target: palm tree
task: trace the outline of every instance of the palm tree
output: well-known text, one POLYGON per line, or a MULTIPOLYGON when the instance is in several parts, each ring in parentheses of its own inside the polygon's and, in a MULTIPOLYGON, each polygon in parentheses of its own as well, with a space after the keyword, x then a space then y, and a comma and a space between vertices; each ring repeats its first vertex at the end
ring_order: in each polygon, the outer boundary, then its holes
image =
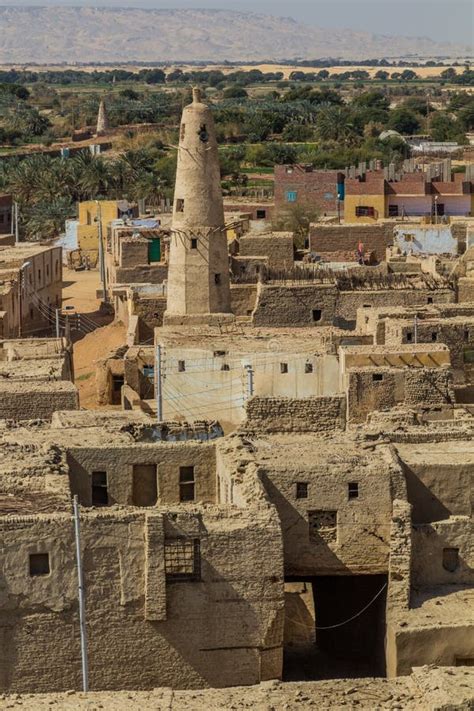
POLYGON ((69 197, 63 197, 59 196, 47 201, 42 201, 27 207, 22 216, 22 228, 27 240, 45 240, 57 237, 64 229, 65 220, 74 214, 74 210, 73 205, 69 197))
POLYGON ((345 107, 340 107, 332 106, 321 110, 317 119, 317 130, 320 137, 324 140, 331 140, 341 142, 346 145, 352 145, 358 141, 358 137, 352 119, 351 112, 345 107))
POLYGON ((100 197, 106 197, 108 193, 108 189, 112 185, 113 179, 111 164, 99 156, 93 156, 84 150, 72 159, 75 183, 80 198, 96 199, 100 197))

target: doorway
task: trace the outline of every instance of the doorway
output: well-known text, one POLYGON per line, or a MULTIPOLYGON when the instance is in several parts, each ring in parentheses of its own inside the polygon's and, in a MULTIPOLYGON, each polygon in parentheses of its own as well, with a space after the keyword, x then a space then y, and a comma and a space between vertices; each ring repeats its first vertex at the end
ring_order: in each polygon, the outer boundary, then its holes
POLYGON ((385 643, 386 575, 366 575, 358 576, 342 575, 338 576, 318 576, 302 579, 289 578, 285 580, 285 618, 283 680, 290 681, 347 678, 376 677, 385 676, 385 643))
POLYGON ((124 375, 115 375, 115 373, 112 377, 111 402, 111 404, 116 405, 121 405, 121 398, 122 388, 124 385, 124 375))

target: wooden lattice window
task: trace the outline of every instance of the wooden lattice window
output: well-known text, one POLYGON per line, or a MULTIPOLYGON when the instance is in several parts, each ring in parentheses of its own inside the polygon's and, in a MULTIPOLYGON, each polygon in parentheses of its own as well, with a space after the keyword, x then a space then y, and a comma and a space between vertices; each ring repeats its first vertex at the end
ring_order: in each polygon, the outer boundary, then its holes
POLYGON ((309 536, 310 540, 319 542, 322 540, 328 543, 336 543, 337 539, 337 511, 333 510, 314 510, 308 512, 309 536))
POLYGON ((196 581, 201 579, 200 540, 196 538, 192 539, 180 538, 170 539, 165 541, 165 572, 167 581, 196 581))

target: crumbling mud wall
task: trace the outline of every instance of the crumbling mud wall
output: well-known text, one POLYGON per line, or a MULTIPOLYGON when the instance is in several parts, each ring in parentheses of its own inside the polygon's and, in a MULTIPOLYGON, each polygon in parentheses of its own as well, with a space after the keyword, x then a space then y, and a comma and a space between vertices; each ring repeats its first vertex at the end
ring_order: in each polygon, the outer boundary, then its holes
POLYGON ((79 408, 78 392, 74 384, 68 381, 36 382, 2 381, 0 385, 0 419, 12 419, 20 421, 24 420, 37 419, 51 420, 53 413, 57 410, 74 410, 79 408))
POLYGON ((343 430, 345 426, 345 396, 306 398, 268 398, 256 396, 249 400, 246 407, 247 419, 245 427, 266 432, 289 432, 294 431, 319 432, 339 430, 343 430))
MULTIPOLYGON (((92 689, 144 689, 165 686, 176 688, 216 687, 251 684, 280 675, 281 657, 283 590, 279 536, 267 516, 251 511, 213 511, 203 512, 127 512, 82 515, 82 539, 89 648, 90 685, 92 689), (191 563, 197 575, 172 577, 168 557, 180 540, 195 548, 191 563), (229 534, 234 544, 230 555, 229 534)), ((65 690, 80 687, 80 651, 73 518, 63 515, 16 517, 0 522, 0 529, 5 548, 1 556, 3 585, 0 625, 2 633, 0 686, 3 690, 21 692, 65 690), (30 554, 48 554, 50 574, 29 576, 30 554)))

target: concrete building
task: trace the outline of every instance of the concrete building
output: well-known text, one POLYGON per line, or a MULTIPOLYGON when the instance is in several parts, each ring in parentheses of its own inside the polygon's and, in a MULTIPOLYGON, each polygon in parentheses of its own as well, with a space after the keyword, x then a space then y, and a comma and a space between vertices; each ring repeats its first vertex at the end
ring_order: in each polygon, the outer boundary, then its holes
POLYGON ((345 182, 344 215, 345 222, 359 222, 370 223, 380 219, 417 216, 441 221, 444 217, 459 216, 467 217, 472 214, 473 183, 464 173, 454 173, 446 176, 434 175, 420 171, 403 173, 396 178, 395 175, 389 178, 385 170, 367 172, 354 178, 347 178, 345 182))
POLYGON ((78 203, 78 215, 77 236, 78 248, 89 262, 96 265, 99 247, 99 214, 101 225, 103 242, 105 247, 108 225, 113 221, 125 218, 138 217, 138 210, 136 205, 130 204, 126 201, 108 200, 90 200, 78 203))
POLYGON ((193 89, 193 103, 184 108, 181 122, 170 246, 166 323, 205 323, 232 319, 231 308, 228 255, 216 137, 211 110, 201 100, 200 90, 193 89))

